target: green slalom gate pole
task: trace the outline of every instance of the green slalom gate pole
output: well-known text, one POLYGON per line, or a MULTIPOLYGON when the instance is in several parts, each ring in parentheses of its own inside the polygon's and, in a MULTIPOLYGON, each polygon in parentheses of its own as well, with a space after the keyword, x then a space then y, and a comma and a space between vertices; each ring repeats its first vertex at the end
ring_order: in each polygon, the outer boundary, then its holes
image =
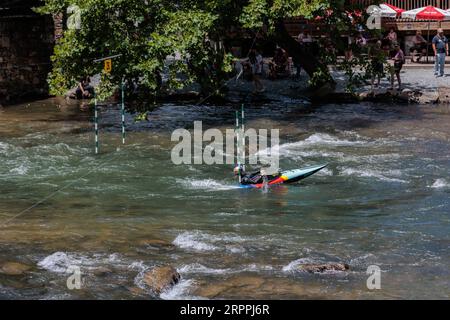
POLYGON ((241 109, 241 125, 242 143, 242 159, 243 163, 242 166, 245 173, 245 137, 244 122, 245 118, 244 109, 244 104, 242 104, 241 109))
POLYGON ((121 108, 122 126, 122 144, 125 144, 125 112, 124 95, 124 83, 122 79, 121 88, 121 108))
POLYGON ((239 144, 240 146, 239 136, 239 111, 236 111, 236 130, 235 128, 236 136, 237 149, 236 153, 237 165, 239 169, 238 178, 239 176, 239 183, 241 183, 241 172, 240 167, 241 169, 240 162, 240 151, 239 144))
POLYGON ((97 100, 96 93, 94 93, 94 119, 95 137, 95 154, 98 154, 99 150, 99 140, 98 121, 98 113, 97 100))

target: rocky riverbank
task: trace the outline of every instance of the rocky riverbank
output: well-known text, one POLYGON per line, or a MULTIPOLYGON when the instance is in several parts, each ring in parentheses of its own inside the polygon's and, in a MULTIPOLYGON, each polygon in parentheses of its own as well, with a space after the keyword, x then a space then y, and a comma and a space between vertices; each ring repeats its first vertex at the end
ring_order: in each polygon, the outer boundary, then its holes
POLYGON ((410 68, 406 67, 401 71, 402 86, 402 90, 397 90, 397 83, 395 83, 395 89, 391 90, 390 82, 388 76, 381 80, 380 86, 372 88, 369 81, 362 85, 354 88, 352 94, 345 90, 347 78, 342 72, 335 70, 331 71, 336 82, 336 87, 334 91, 328 90, 311 95, 307 90, 309 77, 303 71, 298 79, 289 78, 274 80, 262 79, 262 81, 266 89, 263 93, 253 94, 253 86, 252 82, 241 79, 228 81, 227 87, 229 91, 227 97, 232 101, 238 101, 245 99, 252 101, 298 99, 305 99, 310 100, 314 103, 357 103, 362 101, 383 102, 410 103, 427 105, 432 104, 442 103, 446 104, 450 102, 450 86, 448 78, 450 74, 438 78, 434 76, 432 65, 419 68, 410 68))

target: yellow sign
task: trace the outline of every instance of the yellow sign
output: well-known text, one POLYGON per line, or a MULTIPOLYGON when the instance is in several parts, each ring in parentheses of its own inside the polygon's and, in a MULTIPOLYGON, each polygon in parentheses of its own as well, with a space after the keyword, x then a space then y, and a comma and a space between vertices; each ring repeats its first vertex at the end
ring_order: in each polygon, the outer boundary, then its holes
POLYGON ((104 61, 104 70, 106 73, 110 73, 112 69, 112 63, 111 59, 108 59, 104 61))

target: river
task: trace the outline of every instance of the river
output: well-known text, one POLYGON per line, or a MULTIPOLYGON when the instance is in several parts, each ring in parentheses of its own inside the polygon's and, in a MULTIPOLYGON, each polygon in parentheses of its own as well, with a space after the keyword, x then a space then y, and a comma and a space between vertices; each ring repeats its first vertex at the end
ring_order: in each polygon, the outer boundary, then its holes
POLYGON ((237 188, 231 165, 174 165, 169 158, 174 144, 170 139, 172 130, 183 127, 193 129, 193 121, 203 121, 204 128, 233 129, 236 105, 194 105, 162 104, 150 113, 147 121, 134 123, 132 114, 126 114, 127 129, 126 144, 121 144, 120 109, 116 106, 102 107, 100 114, 100 155, 95 155, 91 112, 80 109, 78 103, 51 99, 0 109, 0 261, 16 261, 32 267, 21 276, 0 275, 0 299, 202 299, 206 298, 311 299, 387 299, 450 298, 450 106, 430 106, 364 104, 311 106, 301 101, 275 101, 246 106, 247 128, 280 128, 280 167, 286 169, 327 162, 328 168, 296 184, 274 187, 266 191, 237 188), (181 281, 171 289, 155 296, 143 282, 143 272, 156 265, 173 265, 181 275, 181 281), (313 274, 299 271, 298 266, 304 263, 323 263, 340 262, 349 264, 350 271, 313 274), (81 267, 83 284, 81 289, 70 290, 66 287, 68 266, 81 267), (381 289, 369 290, 366 284, 370 264, 381 268, 381 289))

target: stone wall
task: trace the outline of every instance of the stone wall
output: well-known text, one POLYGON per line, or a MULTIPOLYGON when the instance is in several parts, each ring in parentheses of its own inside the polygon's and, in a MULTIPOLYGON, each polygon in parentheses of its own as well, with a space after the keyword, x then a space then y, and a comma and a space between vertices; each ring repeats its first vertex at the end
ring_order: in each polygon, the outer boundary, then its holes
POLYGON ((47 96, 48 92, 47 77, 51 67, 50 62, 50 57, 52 53, 55 40, 55 22, 51 16, 29 15, 25 16, 20 16, 2 17, 0 20, 0 104, 8 104, 23 100, 47 96))

